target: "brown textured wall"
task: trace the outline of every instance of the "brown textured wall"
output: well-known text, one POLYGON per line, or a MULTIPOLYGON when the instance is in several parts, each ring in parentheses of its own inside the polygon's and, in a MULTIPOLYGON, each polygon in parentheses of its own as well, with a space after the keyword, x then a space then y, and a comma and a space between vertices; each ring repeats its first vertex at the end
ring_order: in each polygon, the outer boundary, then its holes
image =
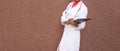
POLYGON ((92 20, 88 22, 87 27, 86 25, 86 29, 83 30, 82 34, 81 47, 81 51, 120 51, 120 3, 119 5, 120 1, 120 0, 84 0, 84 1, 88 7, 89 9, 89 13, 88 17, 92 18, 92 20))
MULTIPOLYGON (((0 51, 56 51, 56 49, 60 40, 62 35, 63 27, 60 23, 60 19, 61 13, 65 8, 67 5, 69 1, 70 0, 0 0, 0 51)), ((120 51, 119 46, 120 48, 120 34, 119 36, 120 30, 120 9, 119 0, 109 0, 109 2, 106 0, 84 0, 84 1, 88 7, 89 11, 89 13, 88 17, 92 18, 92 20, 87 22, 86 28, 83 31, 82 29, 81 46, 81 51, 120 51)))

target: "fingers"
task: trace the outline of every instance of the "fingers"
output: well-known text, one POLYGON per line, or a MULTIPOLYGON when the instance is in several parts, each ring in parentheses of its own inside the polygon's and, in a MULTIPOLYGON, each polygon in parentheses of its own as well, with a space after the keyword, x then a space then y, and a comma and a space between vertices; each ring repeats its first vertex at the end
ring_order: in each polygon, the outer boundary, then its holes
POLYGON ((77 27, 78 26, 77 22, 74 22, 76 21, 72 18, 71 18, 68 20, 71 25, 77 27))
POLYGON ((71 25, 77 27, 78 25, 73 18, 70 18, 68 21, 62 22, 68 25, 71 25))
POLYGON ((74 20, 75 19, 71 18, 67 21, 71 24, 74 24, 74 20))
POLYGON ((66 21, 62 23, 69 25, 70 23, 68 21, 66 21))

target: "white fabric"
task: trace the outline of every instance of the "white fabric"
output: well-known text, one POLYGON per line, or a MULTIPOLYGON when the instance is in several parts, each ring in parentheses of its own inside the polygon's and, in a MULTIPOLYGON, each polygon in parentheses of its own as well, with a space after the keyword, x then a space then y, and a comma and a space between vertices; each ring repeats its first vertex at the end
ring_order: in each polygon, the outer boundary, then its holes
POLYGON ((78 25, 80 26, 76 27, 75 27, 71 25, 67 25, 62 22, 69 20, 67 19, 73 18, 75 20, 81 18, 86 18, 88 13, 87 7, 85 5, 81 0, 78 4, 77 6, 76 4, 76 6, 72 8, 72 6, 73 2, 69 3, 69 4, 65 10, 62 15, 61 20, 62 25, 66 26, 64 28, 64 30, 63 35, 59 45, 57 49, 57 51, 79 51, 80 45, 80 31, 79 30, 83 29, 85 26, 85 22, 84 22, 78 25), (81 8, 79 11, 80 6, 81 8))

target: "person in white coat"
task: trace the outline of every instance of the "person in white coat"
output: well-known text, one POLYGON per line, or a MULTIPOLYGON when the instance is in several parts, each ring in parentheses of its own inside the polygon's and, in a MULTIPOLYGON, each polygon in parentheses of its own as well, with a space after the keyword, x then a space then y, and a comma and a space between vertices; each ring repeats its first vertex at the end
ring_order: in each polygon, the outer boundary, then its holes
POLYGON ((57 49, 57 51, 79 51, 80 45, 80 30, 84 29, 85 25, 86 22, 81 22, 83 23, 78 24, 78 27, 76 27, 76 23, 74 21, 77 19, 87 18, 88 10, 85 4, 80 0, 77 0, 70 2, 67 7, 64 11, 61 17, 61 21, 62 25, 66 26, 64 28, 64 30, 63 35, 61 40, 57 49))

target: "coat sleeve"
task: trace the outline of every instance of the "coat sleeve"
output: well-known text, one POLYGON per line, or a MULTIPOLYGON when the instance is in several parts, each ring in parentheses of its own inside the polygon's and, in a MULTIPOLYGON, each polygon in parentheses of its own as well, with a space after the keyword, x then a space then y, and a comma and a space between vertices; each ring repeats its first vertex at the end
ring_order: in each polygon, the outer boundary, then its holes
POLYGON ((66 11, 70 8, 71 4, 70 2, 67 7, 62 13, 61 20, 61 24, 64 25, 66 24, 62 23, 68 20, 66 16, 66 11))
MULTIPOLYGON (((84 6, 82 11, 81 9, 81 13, 78 13, 82 15, 77 17, 74 19, 86 18, 87 18, 88 12, 88 10, 86 6, 84 6)), ((86 22, 82 22, 82 23, 78 25, 77 30, 81 30, 85 28, 86 22)))

